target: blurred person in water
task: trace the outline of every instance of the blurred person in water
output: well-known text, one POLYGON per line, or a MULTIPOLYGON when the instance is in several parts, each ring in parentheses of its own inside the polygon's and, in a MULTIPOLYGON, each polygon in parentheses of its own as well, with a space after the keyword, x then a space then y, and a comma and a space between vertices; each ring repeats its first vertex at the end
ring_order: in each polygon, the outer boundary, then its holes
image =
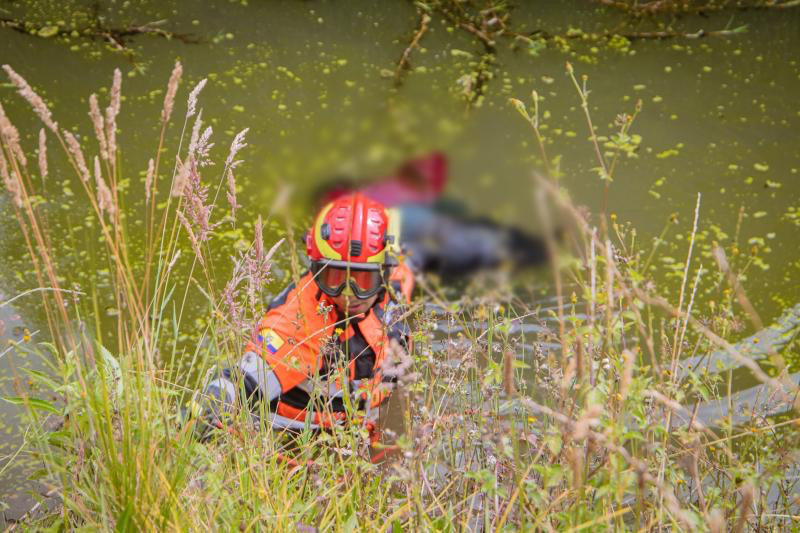
POLYGON ((405 163, 392 175, 360 184, 349 178, 337 177, 313 194, 315 202, 322 205, 341 196, 357 191, 389 208, 398 222, 399 243, 410 265, 419 272, 434 272, 444 277, 458 276, 507 264, 517 268, 541 264, 547 259, 545 244, 541 238, 527 234, 519 229, 469 215, 463 207, 442 197, 448 176, 447 158, 441 153, 435 152, 405 163))
POLYGON ((397 375, 398 359, 407 358, 408 332, 402 319, 414 286, 414 278, 409 268, 395 252, 394 226, 383 204, 360 193, 347 193, 326 204, 319 212, 305 238, 311 268, 297 282, 289 285, 272 301, 252 336, 237 367, 210 374, 204 392, 193 401, 192 412, 213 427, 222 428, 228 415, 238 406, 245 406, 254 413, 259 402, 266 402, 267 425, 275 428, 293 430, 329 428, 348 419, 346 405, 355 406, 362 421, 374 438, 379 409, 388 397, 397 375))

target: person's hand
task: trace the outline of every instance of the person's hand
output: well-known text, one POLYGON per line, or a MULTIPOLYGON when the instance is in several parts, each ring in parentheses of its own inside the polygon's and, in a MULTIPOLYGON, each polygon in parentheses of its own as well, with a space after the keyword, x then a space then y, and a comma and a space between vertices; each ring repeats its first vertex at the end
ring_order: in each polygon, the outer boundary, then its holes
POLYGON ((224 428, 230 421, 232 415, 233 405, 227 395, 217 387, 210 386, 203 394, 200 394, 193 398, 189 406, 189 419, 196 421, 196 430, 200 440, 208 440, 215 430, 224 428))

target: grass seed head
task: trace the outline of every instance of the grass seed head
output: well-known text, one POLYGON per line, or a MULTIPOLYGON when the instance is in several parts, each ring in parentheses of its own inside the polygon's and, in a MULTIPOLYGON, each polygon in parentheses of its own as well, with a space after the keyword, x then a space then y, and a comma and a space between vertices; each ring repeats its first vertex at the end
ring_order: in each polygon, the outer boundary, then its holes
POLYGON ((15 158, 19 161, 22 166, 27 166, 27 159, 21 147, 19 133, 16 127, 11 122, 5 113, 5 112, 1 104, 0 107, 0 135, 15 158))
POLYGON ((195 113, 199 94, 207 83, 207 78, 203 78, 191 91, 188 99, 186 119, 191 118, 195 113))
POLYGON ((170 77, 168 84, 161 115, 162 123, 166 124, 169 120, 173 110, 175 98, 180 82, 182 74, 182 66, 180 61, 176 61, 175 65, 170 77))
POLYGON ((44 128, 41 128, 39 132, 38 163, 39 168, 42 179, 46 179, 48 175, 47 149, 46 142, 46 133, 44 128))
POLYGON ((106 212, 112 219, 116 209, 111 191, 103 178, 101 168, 99 156, 95 156, 94 161, 94 170, 97 190, 98 206, 102 212, 106 212))
POLYGON ((69 153, 73 156, 80 178, 84 182, 88 182, 90 178, 90 174, 83 154, 78 140, 72 133, 67 130, 63 130, 63 134, 66 141, 69 153))
POLYGON ((58 126, 52 117, 52 113, 44 101, 30 86, 27 81, 18 74, 8 65, 4 63, 3 67, 12 83, 17 89, 20 95, 29 102, 35 112, 46 126, 57 135, 58 131, 58 126))
POLYGON ((16 206, 21 208, 23 204, 21 190, 15 173, 13 170, 9 172, 7 162, 3 150, 0 148, 0 174, 2 177, 4 183, 16 206))
POLYGON ((108 157, 111 161, 115 161, 116 155, 116 117, 118 116, 121 106, 121 73, 119 69, 115 69, 113 77, 112 86, 110 92, 110 103, 106 110, 106 117, 105 122, 107 147, 108 157))
POLYGON ((149 202, 152 194, 152 188, 154 177, 155 172, 154 165, 154 161, 151 157, 148 162, 148 167, 145 180, 145 193, 146 201, 149 202))
POLYGON ((109 159, 107 143, 103 117, 100 111, 96 94, 92 94, 89 99, 90 108, 89 115, 93 125, 100 149, 100 156, 105 160, 109 159))

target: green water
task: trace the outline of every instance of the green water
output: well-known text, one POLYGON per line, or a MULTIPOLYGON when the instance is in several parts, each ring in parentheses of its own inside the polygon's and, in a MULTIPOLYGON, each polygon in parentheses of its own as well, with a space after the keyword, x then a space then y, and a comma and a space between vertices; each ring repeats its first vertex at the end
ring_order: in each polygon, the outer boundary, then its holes
MULTIPOLYGON (((659 290, 675 293, 682 270, 698 192, 702 194, 696 261, 715 271, 708 247, 716 240, 729 247, 739 226, 737 268, 745 268, 745 287, 766 324, 780 315, 782 309, 799 301, 800 256, 795 249, 800 217, 800 9, 728 12, 680 19, 675 23, 686 32, 747 25, 747 32, 728 37, 634 41, 622 47, 572 37, 534 52, 509 49, 509 41, 499 41, 491 79, 479 107, 467 104, 461 83, 485 51, 472 37, 435 17, 411 59, 412 69, 398 89, 391 75, 419 20, 412 2, 352 1, 346 3, 285 1, 243 2, 205 1, 112 3, 98 8, 109 28, 165 19, 164 29, 201 38, 197 44, 144 35, 127 39, 128 54, 115 51, 107 43, 78 37, 36 37, 0 27, 0 62, 10 64, 48 100, 59 123, 92 139, 87 96, 98 91, 104 106, 114 67, 123 70, 123 99, 119 138, 127 184, 123 201, 134 208, 142 204, 144 171, 156 148, 163 91, 176 58, 184 64, 184 77, 164 160, 173 161, 189 88, 204 77, 210 78, 199 103, 214 132, 213 160, 223 161, 235 132, 250 127, 238 172, 239 228, 211 241, 222 278, 236 245, 252 235, 248 221, 270 214, 277 192, 289 185, 294 211, 302 222, 309 192, 335 174, 366 178, 387 173, 409 157, 437 148, 450 157, 451 173, 447 194, 481 215, 536 232, 539 225, 533 202, 531 173, 541 166, 530 129, 508 103, 509 96, 529 101, 531 89, 539 91, 550 157, 560 156, 562 179, 578 204, 600 210, 603 192, 577 95, 565 73, 565 60, 573 62, 578 73, 589 75, 591 111, 599 134, 611 134, 617 113, 632 112, 637 98, 644 103, 632 131, 642 138, 636 157, 625 160, 611 185, 608 209, 637 228, 637 241, 647 249, 675 213, 678 221, 670 228, 671 245, 662 247, 655 261, 666 269, 658 276, 659 290)), ((106 265, 92 262, 92 249, 100 249, 79 230, 88 215, 73 177, 60 158, 53 157, 44 190, 50 231, 61 240, 63 269, 81 289, 106 279, 106 265)), ((565 34, 571 27, 590 32, 645 25, 597 8, 589 2, 539 2, 514 9, 511 19, 521 28, 565 34)), ((0 197, 0 302, 35 285, 22 241, 5 196, 0 197)), ((30 20, 40 26, 86 24, 94 3, 4 3, 0 16, 30 20)), ((0 342, 47 328, 34 295, 1 309, 0 342)), ((10 86, 0 87, 2 103, 33 153, 40 124, 10 86)), ((0 466, 20 445, 19 423, 10 405, 0 402, 0 466)), ((4 471, 0 499, 21 509, 22 465, 4 471)), ((3 395, 12 389, 17 365, 29 364, 18 350, 2 356, 3 395)), ((99 302, 101 330, 113 328, 113 298, 99 302)), ((204 169, 204 180, 216 186, 221 168, 204 169)), ((198 309, 184 323, 189 324, 202 313, 202 300, 190 301, 198 309)), ((719 297, 710 281, 704 298, 719 297)), ((275 229, 266 236, 268 243, 280 235, 275 229)), ((134 219, 131 232, 145 227, 134 219)), ((285 256, 277 264, 285 272, 285 256)))

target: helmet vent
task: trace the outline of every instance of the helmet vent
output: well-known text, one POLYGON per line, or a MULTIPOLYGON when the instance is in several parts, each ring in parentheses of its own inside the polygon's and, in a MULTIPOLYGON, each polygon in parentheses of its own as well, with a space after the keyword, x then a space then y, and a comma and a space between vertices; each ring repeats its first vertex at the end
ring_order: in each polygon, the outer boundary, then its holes
POLYGON ((360 256, 362 251, 362 242, 359 240, 353 240, 350 244, 350 255, 354 257, 360 256))
POLYGON ((330 235, 331 231, 330 229, 330 225, 326 222, 327 223, 323 223, 320 229, 320 234, 322 238, 326 241, 330 239, 330 235))

